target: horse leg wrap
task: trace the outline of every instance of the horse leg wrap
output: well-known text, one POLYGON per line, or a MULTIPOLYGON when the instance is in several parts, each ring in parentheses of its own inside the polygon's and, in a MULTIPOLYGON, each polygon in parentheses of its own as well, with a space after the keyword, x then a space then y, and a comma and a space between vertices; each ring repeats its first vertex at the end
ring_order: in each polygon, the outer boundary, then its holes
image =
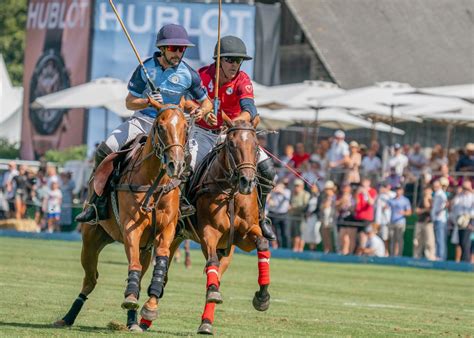
POLYGON ((147 330, 151 327, 152 323, 152 321, 151 320, 147 320, 143 318, 141 318, 139 326, 144 330, 146 331, 147 330))
POLYGON ((168 267, 168 263, 169 257, 165 256, 156 256, 155 260, 155 264, 152 278, 151 283, 148 289, 148 293, 149 297, 154 296, 160 299, 163 295, 164 283, 168 267))
POLYGON ((206 321, 210 324, 212 324, 214 320, 215 305, 217 305, 214 303, 206 303, 205 306, 204 311, 202 316, 202 320, 203 322, 206 321))
POLYGON ((213 285, 217 288, 220 286, 219 279, 218 271, 219 267, 214 265, 209 265, 211 266, 206 267, 206 271, 207 279, 206 289, 209 289, 210 286, 213 285))
POLYGON ((70 309, 66 315, 62 318, 64 321, 68 326, 73 325, 74 322, 77 316, 81 310, 84 303, 87 299, 87 298, 84 294, 80 293, 79 295, 73 303, 70 309))
POLYGON ((141 271, 137 270, 130 270, 128 274, 127 285, 124 295, 126 297, 132 294, 136 296, 137 300, 139 298, 140 280, 141 275, 141 271))
POLYGON ((127 327, 130 328, 133 324, 137 324, 137 310, 128 310, 127 313, 127 327))
POLYGON ((268 250, 264 251, 259 251, 257 252, 258 256, 258 271, 259 269, 258 283, 260 286, 269 285, 270 283, 270 262, 271 252, 268 250))

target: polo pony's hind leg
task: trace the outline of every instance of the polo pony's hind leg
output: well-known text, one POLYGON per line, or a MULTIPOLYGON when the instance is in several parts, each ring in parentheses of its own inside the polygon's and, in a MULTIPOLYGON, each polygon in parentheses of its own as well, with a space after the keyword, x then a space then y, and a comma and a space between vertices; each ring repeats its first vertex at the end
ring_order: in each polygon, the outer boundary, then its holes
POLYGON ((258 259, 258 272, 259 270, 258 282, 261 289, 255 293, 252 303, 255 309, 259 311, 265 311, 269 308, 270 302, 270 295, 268 289, 270 282, 270 259, 271 253, 269 250, 269 241, 265 238, 260 236, 256 238, 255 244, 256 243, 258 259))
POLYGON ((74 322, 88 296, 94 289, 96 285, 98 276, 97 266, 98 264, 98 258, 101 251, 106 245, 112 243, 113 240, 100 225, 93 225, 83 224, 82 231, 82 240, 83 242, 81 256, 81 263, 85 273, 82 289, 79 295, 73 303, 69 311, 64 317, 53 324, 56 327, 72 326, 74 322))

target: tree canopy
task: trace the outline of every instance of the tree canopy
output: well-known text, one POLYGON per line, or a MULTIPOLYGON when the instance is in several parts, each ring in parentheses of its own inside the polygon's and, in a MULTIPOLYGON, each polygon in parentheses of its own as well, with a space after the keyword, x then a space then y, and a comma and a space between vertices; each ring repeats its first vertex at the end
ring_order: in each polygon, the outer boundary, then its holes
POLYGON ((18 86, 22 84, 23 72, 23 66, 25 42, 26 30, 27 8, 27 0, 0 0, 0 52, 3 56, 10 76, 14 85, 18 86))

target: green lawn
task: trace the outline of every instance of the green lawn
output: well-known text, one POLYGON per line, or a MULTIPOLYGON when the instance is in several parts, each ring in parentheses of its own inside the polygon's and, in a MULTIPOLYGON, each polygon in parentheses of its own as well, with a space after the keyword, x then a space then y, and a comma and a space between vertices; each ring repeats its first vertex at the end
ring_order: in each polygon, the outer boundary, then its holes
MULTIPOLYGON (((214 328, 217 335, 240 336, 311 336, 315 335, 336 336, 436 335, 467 336, 474 334, 474 274, 367 265, 334 264, 271 259, 271 287, 272 304, 267 312, 261 313, 254 310, 250 302, 257 287, 257 265, 255 256, 237 255, 222 282, 223 304, 217 306, 214 328)), ((53 329, 50 324, 64 314, 80 291, 83 274, 79 259, 81 243, 72 242, 4 238, 0 239, 0 336, 58 336, 125 335, 129 333, 109 330, 106 325, 111 321, 125 322, 125 312, 120 308, 127 274, 127 266, 123 246, 116 244, 105 247, 99 265, 99 282, 71 329, 53 329)), ((194 335, 199 324, 204 301, 205 277, 203 273, 204 259, 199 251, 192 251, 193 267, 187 271, 182 264, 172 266, 169 283, 160 306, 160 316, 150 332, 176 336, 194 335)), ((149 283, 150 270, 144 280, 149 283)))

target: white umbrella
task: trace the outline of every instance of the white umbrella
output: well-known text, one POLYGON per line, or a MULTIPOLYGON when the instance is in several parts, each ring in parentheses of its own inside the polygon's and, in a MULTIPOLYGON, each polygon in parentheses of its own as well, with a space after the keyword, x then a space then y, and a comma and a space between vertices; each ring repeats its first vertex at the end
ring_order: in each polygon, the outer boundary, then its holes
POLYGON ((413 93, 428 95, 440 97, 456 98, 464 100, 471 103, 474 103, 474 84, 466 84, 462 85, 446 86, 438 87, 424 88, 420 88, 416 89, 413 93))
POLYGON ((37 98, 32 105, 33 108, 40 108, 51 109, 56 108, 61 109, 84 108, 96 108, 101 107, 113 111, 122 117, 128 117, 133 113, 125 108, 125 99, 128 93, 127 87, 126 83, 121 80, 107 77, 102 77, 80 85, 62 90, 48 95, 37 98))
POLYGON ((324 97, 329 97, 335 95, 341 94, 345 91, 332 83, 320 81, 304 81, 300 83, 289 84, 267 87, 258 87, 255 90, 255 100, 257 107, 266 107, 275 109, 288 108, 307 108, 317 100, 324 97))
MULTIPOLYGON (((311 123, 316 123, 317 125, 333 129, 342 129, 347 130, 365 128, 369 129, 374 128, 379 131, 385 132, 389 132, 391 127, 383 123, 376 123, 375 126, 369 121, 348 113, 342 109, 323 109, 319 110, 317 119, 315 119, 316 110, 312 109, 280 109, 274 110, 266 108, 259 108, 259 114, 263 122, 267 121, 270 125, 274 120, 281 125, 284 124, 287 126, 296 122, 311 123)), ((393 132, 400 135, 404 135, 404 131, 395 127, 393 132)))

